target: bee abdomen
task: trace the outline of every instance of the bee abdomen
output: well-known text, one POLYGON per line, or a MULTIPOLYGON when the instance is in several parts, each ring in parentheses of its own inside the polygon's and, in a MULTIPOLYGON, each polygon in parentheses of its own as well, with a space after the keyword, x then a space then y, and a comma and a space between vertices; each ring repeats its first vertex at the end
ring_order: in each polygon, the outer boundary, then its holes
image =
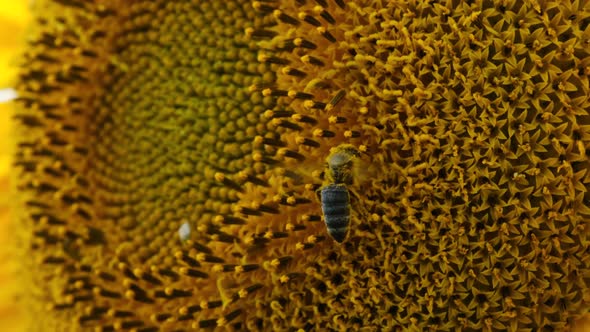
POLYGON ((345 185, 339 184, 330 184, 321 189, 321 203, 325 221, 328 232, 337 242, 342 242, 346 236, 347 231, 350 218, 349 193, 345 185))

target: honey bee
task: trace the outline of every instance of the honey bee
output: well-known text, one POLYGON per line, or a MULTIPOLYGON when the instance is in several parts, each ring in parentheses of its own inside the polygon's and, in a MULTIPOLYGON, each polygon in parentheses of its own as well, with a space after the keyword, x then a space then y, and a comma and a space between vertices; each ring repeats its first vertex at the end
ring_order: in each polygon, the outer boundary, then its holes
POLYGON ((326 160, 327 166, 325 177, 327 184, 319 189, 319 195, 323 215, 327 230, 331 237, 337 242, 342 243, 346 237, 350 220, 351 209, 350 206, 350 194, 347 185, 352 185, 354 180, 354 171, 359 152, 355 147, 349 144, 342 144, 332 150, 326 160))

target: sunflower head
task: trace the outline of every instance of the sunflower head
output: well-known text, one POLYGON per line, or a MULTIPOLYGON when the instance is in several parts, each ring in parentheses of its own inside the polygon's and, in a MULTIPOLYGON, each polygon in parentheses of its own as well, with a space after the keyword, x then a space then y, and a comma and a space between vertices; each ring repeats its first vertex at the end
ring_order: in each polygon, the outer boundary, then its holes
POLYGON ((420 1, 193 1, 107 1, 99 3, 68 1, 37 1, 37 31, 24 58, 19 81, 18 139, 15 160, 18 175, 22 281, 28 308, 45 319, 33 322, 44 328, 154 331, 217 328, 257 330, 346 330, 350 329, 423 330, 563 329, 587 310, 589 270, 588 247, 587 147, 589 140, 590 11, 585 1, 420 1), (327 185, 338 185, 339 193, 350 193, 348 237, 340 246, 326 234, 325 216, 315 194, 327 185))

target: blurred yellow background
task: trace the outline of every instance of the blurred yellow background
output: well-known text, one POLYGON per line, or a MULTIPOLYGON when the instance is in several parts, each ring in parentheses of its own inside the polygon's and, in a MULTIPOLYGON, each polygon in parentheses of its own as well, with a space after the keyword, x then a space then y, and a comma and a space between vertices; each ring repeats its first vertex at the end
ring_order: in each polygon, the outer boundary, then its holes
MULTIPOLYGON (((17 67, 17 56, 24 44, 24 34, 25 28, 30 18, 27 8, 29 1, 19 0, 0 0, 0 96, 6 94, 7 90, 13 86, 17 67)), ((10 234, 10 195, 9 191, 10 185, 9 172, 12 143, 10 139, 12 106, 12 102, 0 102, 0 246, 6 247, 7 239, 10 234)), ((22 324, 22 317, 15 304, 15 278, 12 274, 14 269, 8 253, 4 250, 0 250, 0 331, 24 331, 22 324)))

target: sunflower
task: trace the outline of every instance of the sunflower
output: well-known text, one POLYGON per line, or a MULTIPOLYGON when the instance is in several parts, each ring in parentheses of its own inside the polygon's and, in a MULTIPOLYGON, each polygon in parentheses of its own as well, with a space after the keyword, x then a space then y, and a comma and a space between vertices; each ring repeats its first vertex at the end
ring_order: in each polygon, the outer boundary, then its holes
POLYGON ((36 23, 19 71, 15 162, 19 252, 23 304, 31 314, 44 317, 31 322, 34 329, 132 331, 215 329, 244 330, 566 330, 588 311, 590 272, 588 230, 588 150, 590 142, 590 4, 586 1, 353 1, 331 0, 257 1, 58 1, 35 1, 36 23), (330 218, 345 226, 333 240, 322 221, 330 218), (317 196, 327 197, 328 187, 339 197, 319 202, 317 196))

